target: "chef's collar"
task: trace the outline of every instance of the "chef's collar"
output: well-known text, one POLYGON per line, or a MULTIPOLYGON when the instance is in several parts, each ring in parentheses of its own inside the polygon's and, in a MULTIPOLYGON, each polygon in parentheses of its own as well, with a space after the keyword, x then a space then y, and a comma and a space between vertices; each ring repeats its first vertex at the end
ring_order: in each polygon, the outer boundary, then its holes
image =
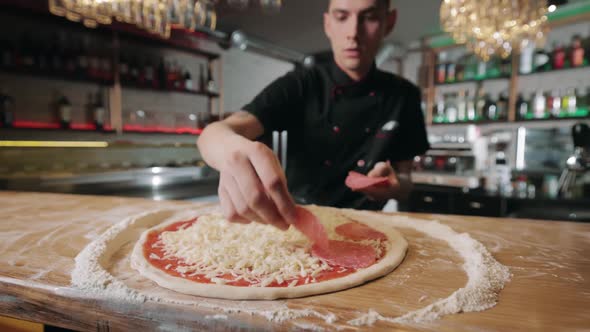
POLYGON ((330 75, 332 79, 334 84, 338 86, 346 86, 357 85, 361 86, 365 85, 370 84, 373 80, 377 71, 376 65, 374 61, 369 71, 365 77, 358 81, 356 81, 351 78, 344 71, 343 72, 333 59, 330 64, 330 75))

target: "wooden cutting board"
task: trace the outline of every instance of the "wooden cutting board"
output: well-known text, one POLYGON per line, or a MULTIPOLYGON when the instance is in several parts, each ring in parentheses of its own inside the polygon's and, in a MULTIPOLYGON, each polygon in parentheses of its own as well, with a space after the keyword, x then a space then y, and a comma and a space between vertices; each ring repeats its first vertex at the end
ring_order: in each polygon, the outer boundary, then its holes
MULTIPOLYGON (((346 322, 372 309, 387 317, 397 317, 448 296, 466 284, 467 276, 461 267, 462 259, 446 243, 409 229, 399 228, 409 244, 408 254, 400 266, 391 274, 350 290, 299 299, 275 301, 227 301, 185 296, 163 289, 133 273, 126 262, 129 245, 115 255, 115 263, 109 268, 112 274, 125 276, 133 287, 165 298, 189 300, 195 303, 260 311, 283 306, 293 309, 311 309, 321 313, 334 313, 339 319, 331 324, 318 317, 305 317, 280 323, 272 322, 261 316, 242 313, 229 314, 202 306, 156 302, 137 303, 91 298, 70 286, 70 275, 76 255, 90 242, 114 224, 145 211, 163 208, 194 208, 195 204, 184 202, 158 202, 142 199, 6 192, 0 192, 0 315, 12 317, 80 330, 151 330, 216 329, 245 330, 352 329, 346 322)), ((466 232, 486 246, 498 261, 510 268, 512 279, 500 294, 500 301, 496 307, 482 312, 451 315, 430 323, 401 325, 379 322, 366 330, 390 329, 447 331, 468 330, 569 330, 590 328, 590 238, 590 225, 577 223, 412 214, 404 214, 414 218, 438 220, 459 232, 466 232)))

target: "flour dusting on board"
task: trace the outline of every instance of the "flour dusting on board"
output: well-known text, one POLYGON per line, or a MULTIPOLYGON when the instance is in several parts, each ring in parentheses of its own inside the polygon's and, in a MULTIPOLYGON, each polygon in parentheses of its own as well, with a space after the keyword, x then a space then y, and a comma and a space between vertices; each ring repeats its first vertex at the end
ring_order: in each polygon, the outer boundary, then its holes
MULTIPOLYGON (((251 302, 224 302, 169 299, 165 296, 144 293, 132 288, 107 271, 114 253, 124 246, 136 241, 142 231, 173 217, 180 218, 196 211, 158 210, 127 219, 113 226, 88 245, 76 258, 76 263, 72 275, 72 285, 89 295, 97 297, 139 303, 150 301, 184 304, 214 310, 220 314, 205 316, 209 319, 222 320, 230 314, 244 313, 263 317, 269 321, 279 323, 305 317, 319 318, 323 324, 332 324, 343 318, 329 312, 323 313, 309 309, 289 309, 284 301, 274 301, 269 305, 255 305, 251 302), (228 307, 228 303, 236 304, 228 307)), ((385 216, 374 213, 349 210, 343 211, 356 219, 371 219, 386 222, 396 227, 413 229, 439 240, 443 240, 464 259, 463 267, 468 277, 467 284, 446 298, 437 301, 421 309, 409 312, 397 317, 387 317, 374 310, 347 321, 348 326, 370 326, 380 321, 400 324, 428 322, 449 314, 484 310, 496 304, 499 292, 510 277, 509 269, 497 262, 482 244, 464 233, 460 234, 449 227, 437 222, 397 216, 385 216)), ((294 322, 295 326, 301 329, 320 331, 324 330, 322 326, 301 322, 294 322)), ((213 211, 211 207, 207 210, 199 210, 201 214, 213 211)))

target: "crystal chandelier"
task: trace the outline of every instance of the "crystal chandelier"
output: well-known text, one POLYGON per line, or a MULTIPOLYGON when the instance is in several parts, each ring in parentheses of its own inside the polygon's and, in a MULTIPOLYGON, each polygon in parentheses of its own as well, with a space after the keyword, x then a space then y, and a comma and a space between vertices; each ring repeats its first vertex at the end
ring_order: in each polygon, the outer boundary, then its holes
MULTIPOLYGON (((215 7, 222 0, 48 0, 50 12, 76 22, 82 22, 85 26, 93 28, 101 24, 106 25, 111 24, 114 20, 135 25, 140 28, 165 38, 169 37, 172 26, 193 30, 199 27, 215 30, 217 25, 217 15, 215 7)), ((225 0, 228 6, 237 9, 245 9, 256 2, 264 11, 278 12, 282 4, 282 0, 225 0)))
POLYGON ((512 51, 518 52, 529 43, 533 42, 540 45, 544 43, 546 34, 548 30, 547 23, 547 0, 444 0, 441 5, 440 12, 441 25, 446 32, 450 33, 457 43, 464 44, 473 52, 486 61, 493 55, 499 55, 504 58, 508 57, 512 51))

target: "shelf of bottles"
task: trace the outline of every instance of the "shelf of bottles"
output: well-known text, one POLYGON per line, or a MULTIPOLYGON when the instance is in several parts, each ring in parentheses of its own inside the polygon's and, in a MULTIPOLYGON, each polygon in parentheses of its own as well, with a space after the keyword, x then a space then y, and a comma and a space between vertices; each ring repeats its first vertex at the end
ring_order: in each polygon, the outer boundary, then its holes
POLYGON ((506 121, 510 118, 509 113, 513 107, 515 111, 514 121, 556 120, 578 118, 588 118, 590 114, 590 86, 579 81, 575 85, 567 80, 556 82, 559 88, 538 89, 530 93, 519 93, 515 88, 514 105, 509 105, 511 87, 520 84, 525 88, 530 88, 526 83, 536 83, 532 81, 523 82, 527 78, 548 73, 557 73, 567 71, 581 71, 583 77, 590 77, 590 34, 585 37, 575 33, 566 43, 560 41, 553 44, 550 49, 538 48, 532 42, 519 53, 517 72, 511 73, 516 69, 511 59, 492 58, 489 62, 484 62, 471 54, 465 54, 465 50, 459 47, 438 51, 434 73, 434 98, 432 106, 432 124, 481 123, 493 123, 506 121), (504 79, 511 85, 494 95, 484 90, 484 81, 504 79), (511 76, 522 77, 519 83, 511 80, 511 76), (460 83, 475 83, 475 88, 464 85, 460 83))
POLYGON ((435 85, 446 85, 464 83, 476 82, 499 79, 506 79, 510 78, 512 66, 510 60, 502 59, 496 57, 487 62, 482 61, 472 54, 465 54, 460 56, 456 59, 450 60, 447 52, 443 51, 438 54, 438 59, 435 72, 435 85))
MULTIPOLYGON (((194 55, 204 59, 199 66, 199 72, 197 76, 180 63, 163 57, 150 58, 138 50, 122 52, 116 60, 112 38, 88 32, 76 33, 63 29, 55 29, 50 38, 46 38, 27 31, 12 40, 0 40, 0 72, 44 79, 88 83, 98 85, 100 92, 91 94, 83 109, 77 109, 70 101, 74 96, 62 91, 52 100, 47 100, 47 105, 51 105, 47 111, 52 113, 53 121, 43 122, 20 118, 15 106, 15 97, 8 94, 0 86, 0 128, 61 130, 114 132, 109 123, 106 89, 115 83, 117 68, 120 83, 125 88, 146 90, 161 93, 183 93, 212 99, 221 96, 211 71, 211 60, 218 58, 208 53, 194 55), (85 112, 88 121, 84 123, 72 122, 72 113, 85 112)), ((200 134, 202 128, 195 126, 204 124, 204 121, 187 120, 188 125, 179 127, 152 126, 143 128, 132 124, 123 125, 123 131, 149 133, 200 134)), ((188 114, 190 118, 199 117, 199 114, 188 114)))

